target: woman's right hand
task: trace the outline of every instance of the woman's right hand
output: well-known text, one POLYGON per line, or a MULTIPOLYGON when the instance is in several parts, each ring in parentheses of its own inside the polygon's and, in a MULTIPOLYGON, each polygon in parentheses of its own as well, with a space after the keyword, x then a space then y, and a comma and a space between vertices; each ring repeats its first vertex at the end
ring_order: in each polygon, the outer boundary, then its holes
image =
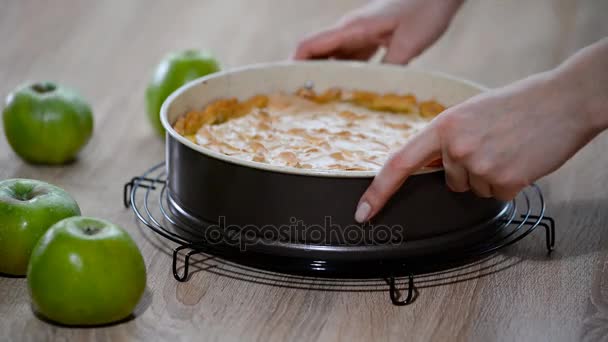
POLYGON ((299 60, 329 58, 356 60, 366 60, 375 54, 379 47, 386 47, 387 51, 383 62, 395 64, 404 64, 420 54, 440 37, 446 30, 453 16, 464 0, 374 0, 367 5, 348 14, 344 17, 334 26, 311 35, 299 43, 293 58, 299 60))
POLYGON ((359 222, 364 222, 376 215, 411 174, 438 157, 442 158, 448 187, 457 192, 472 191, 481 197, 492 197, 504 200, 511 200, 526 186, 560 167, 579 150, 598 134, 608 127, 608 37, 578 52, 557 68, 475 96, 462 103, 449 108, 433 119, 428 126, 406 142, 403 148, 390 157, 361 198, 354 218, 359 222))

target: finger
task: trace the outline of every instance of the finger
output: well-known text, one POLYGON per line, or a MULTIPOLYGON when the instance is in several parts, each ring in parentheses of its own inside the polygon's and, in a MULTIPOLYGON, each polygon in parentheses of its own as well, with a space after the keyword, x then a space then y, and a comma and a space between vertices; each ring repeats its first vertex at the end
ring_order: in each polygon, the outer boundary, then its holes
POLYGON ((362 38, 365 40, 357 42, 357 41, 351 39, 349 44, 338 49, 333 55, 336 59, 345 60, 368 60, 377 53, 381 46, 386 46, 390 38, 390 32, 379 37, 362 38))
POLYGON ((447 153, 442 152, 442 158, 445 172, 446 184, 452 191, 457 192, 464 192, 470 189, 469 179, 469 175, 465 168, 461 165, 455 162, 451 159, 447 153))
POLYGON ((428 164, 427 163, 426 167, 433 168, 441 167, 443 166, 443 162, 442 158, 439 158, 432 161, 428 164))
POLYGON ((388 200, 405 181, 410 174, 416 171, 438 157, 440 154, 440 140, 435 128, 431 125, 412 138, 402 149, 389 158, 363 195, 360 200, 355 215, 355 220, 360 223, 368 220, 379 212, 388 200))
POLYGON ((301 60, 310 59, 323 56, 330 56, 333 52, 340 47, 344 39, 344 31, 340 28, 332 28, 318 33, 317 33, 306 39, 299 44, 292 58, 296 60, 301 60))
POLYGON ((334 55, 335 58, 341 60, 366 60, 370 58, 375 54, 378 49, 378 46, 372 46, 358 50, 352 51, 348 51, 338 50, 334 55))
POLYGON ((358 19, 349 23, 341 24, 329 29, 316 34, 304 40, 297 48, 293 58, 297 60, 317 58, 322 57, 335 57, 336 51, 340 50, 344 53, 349 52, 354 53, 354 52, 372 47, 376 48, 387 41, 395 25, 391 21, 376 19, 358 19))
POLYGON ((519 193, 522 189, 522 188, 503 187, 499 186, 492 186, 492 196, 497 199, 504 201, 509 201, 514 199, 519 193))
POLYGON ((384 60, 385 63, 396 64, 406 64, 413 58, 419 55, 423 51, 424 47, 422 43, 416 40, 406 39, 407 36, 405 31, 407 27, 402 26, 397 28, 390 41, 384 60))
POLYGON ((480 177, 476 175, 469 173, 469 183, 472 191, 478 196, 484 198, 488 198, 492 197, 492 186, 480 177))

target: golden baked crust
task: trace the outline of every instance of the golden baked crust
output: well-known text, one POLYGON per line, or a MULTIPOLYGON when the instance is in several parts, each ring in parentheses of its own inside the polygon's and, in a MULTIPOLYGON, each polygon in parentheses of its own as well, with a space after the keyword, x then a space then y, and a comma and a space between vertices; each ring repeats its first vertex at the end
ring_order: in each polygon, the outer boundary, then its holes
POLYGON ((276 165, 308 169, 369 170, 379 169, 388 156, 407 141, 408 137, 420 130, 434 117, 446 109, 443 105, 434 100, 419 102, 414 95, 408 94, 401 95, 392 93, 382 94, 358 90, 348 91, 332 87, 319 93, 307 88, 301 88, 292 94, 278 93, 254 96, 242 101, 232 98, 215 100, 200 111, 192 111, 179 118, 174 125, 175 131, 196 143, 221 153, 242 159, 276 165))
POLYGON ((222 99, 217 100, 211 103, 201 111, 193 111, 189 112, 184 116, 179 118, 174 125, 174 129, 179 133, 184 136, 195 134, 203 125, 216 124, 222 123, 230 119, 242 116, 248 114, 255 108, 264 108, 268 103, 268 97, 264 95, 256 95, 240 103, 236 98, 222 99))

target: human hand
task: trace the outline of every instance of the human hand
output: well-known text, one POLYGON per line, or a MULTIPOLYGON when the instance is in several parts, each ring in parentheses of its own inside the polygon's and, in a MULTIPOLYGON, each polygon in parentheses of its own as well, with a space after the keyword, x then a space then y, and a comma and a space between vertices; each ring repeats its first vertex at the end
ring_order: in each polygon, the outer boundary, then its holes
POLYGON ((441 0, 437 1, 419 0, 376 0, 363 7, 348 14, 332 27, 314 34, 300 42, 293 58, 299 60, 309 59, 330 58, 354 60, 368 60, 382 46, 387 47, 387 52, 383 62, 397 64, 404 64, 421 53, 443 34, 463 0, 441 0))
POLYGON ((608 68, 605 63, 608 58, 608 38, 580 53, 555 71, 536 75, 503 88, 483 93, 445 111, 433 120, 427 128, 414 137, 399 151, 388 160, 360 200, 355 216, 358 222, 366 221, 378 213, 395 191, 399 189, 409 175, 436 158, 442 157, 448 186, 452 191, 461 192, 471 190, 479 196, 509 200, 515 197, 521 189, 541 177, 557 169, 596 135, 608 126, 608 68))

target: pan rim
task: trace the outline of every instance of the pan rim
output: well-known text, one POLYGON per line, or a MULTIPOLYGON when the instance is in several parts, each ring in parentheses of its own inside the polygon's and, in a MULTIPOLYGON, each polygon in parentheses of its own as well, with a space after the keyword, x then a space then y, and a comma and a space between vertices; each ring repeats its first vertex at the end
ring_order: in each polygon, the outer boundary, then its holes
MULTIPOLYGON (((418 67, 404 66, 385 64, 372 64, 364 62, 350 61, 280 61, 254 64, 237 67, 221 71, 196 79, 185 84, 172 93, 162 104, 160 112, 161 122, 166 131, 166 141, 169 136, 186 146, 204 155, 229 163, 264 171, 304 176, 339 178, 374 178, 380 170, 362 171, 330 170, 316 169, 305 169, 275 165, 259 162, 243 160, 220 153, 196 144, 175 131, 168 119, 168 109, 173 102, 186 91, 210 80, 228 75, 250 70, 263 70, 267 68, 304 65, 338 65, 354 68, 365 68, 388 69, 400 72, 407 71, 441 78, 462 83, 477 89, 482 92, 488 89, 481 84, 438 71, 430 70, 418 67)), ((432 167, 417 171, 410 176, 414 176, 443 171, 443 167, 432 167)))

